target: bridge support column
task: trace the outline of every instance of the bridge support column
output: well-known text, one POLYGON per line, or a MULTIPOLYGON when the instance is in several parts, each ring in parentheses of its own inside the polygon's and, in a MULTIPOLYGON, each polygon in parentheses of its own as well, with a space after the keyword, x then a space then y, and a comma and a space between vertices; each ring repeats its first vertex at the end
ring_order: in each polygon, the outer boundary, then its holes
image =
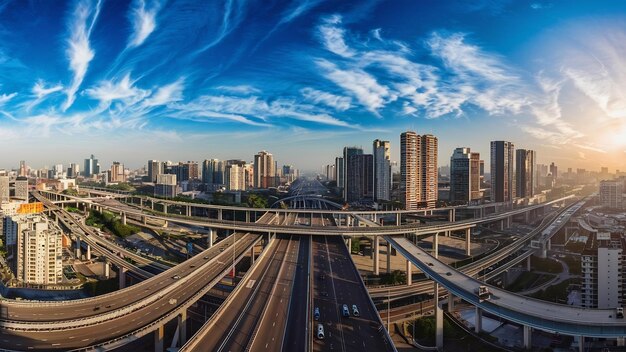
POLYGON ((439 304, 440 304, 439 299, 439 284, 436 282, 434 282, 434 305, 436 325, 436 346, 438 351, 443 351, 443 344, 444 340, 443 335, 443 311, 439 304))
POLYGON ((81 241, 79 237, 77 237, 76 240, 76 258, 80 260, 81 258, 81 241))
POLYGON ((453 208, 449 210, 449 222, 454 222, 456 217, 456 213, 454 208, 453 208))
POLYGON ((251 218, 250 212, 248 211, 246 211, 245 215, 245 219, 246 223, 249 223, 251 218))
POLYGON ((523 330, 523 343, 524 349, 528 350, 532 349, 532 328, 529 326, 524 325, 523 330))
POLYGON ((118 270, 119 285, 119 289, 121 289, 125 288, 126 284, 126 271, 127 269, 123 267, 119 267, 118 270))
POLYGON ((474 329, 476 333, 480 333, 482 330, 482 309, 478 307, 476 307, 475 310, 475 324, 474 329))
POLYGON ((471 228, 467 228, 466 230, 465 228, 465 236, 466 240, 465 245, 465 251, 467 256, 470 256, 471 254, 471 228))
POLYGON ((390 243, 388 241, 386 251, 387 249, 386 262, 386 271, 387 273, 391 273, 391 251, 392 247, 390 243))
POLYGON ((218 218, 216 219, 221 221, 223 218, 223 211, 222 209, 218 209, 218 215, 217 213, 218 217, 218 218))
POLYGON ((585 337, 583 336, 579 336, 579 352, 584 352, 585 350, 585 337))
POLYGON ((526 270, 529 271, 531 270, 531 256, 529 256, 527 257, 526 266, 526 270))
POLYGON ((500 231, 504 231, 505 227, 505 220, 500 220, 499 223, 499 229, 500 231))
POLYGON ((191 217, 191 206, 186 206, 186 215, 187 217, 191 217))
POLYGON ((448 312, 451 313, 455 310, 455 301, 454 303, 455 298, 454 294, 452 292, 448 291, 448 312))
POLYGON ((408 260, 406 260, 406 269, 407 285, 412 285, 412 263, 408 260))
POLYGON ((526 224, 529 224, 530 223, 531 213, 533 211, 529 211, 525 213, 524 214, 524 219, 526 224))
POLYGON ((208 229, 207 243, 207 247, 212 249, 213 243, 214 229, 208 229))
POLYGON ((352 253, 352 238, 351 236, 347 238, 347 245, 349 253, 352 253))
POLYGON ((145 225, 147 225, 147 216, 142 216, 141 219, 142 219, 142 223, 145 225))
POLYGON ((104 267, 103 272, 104 272, 104 276, 107 280, 110 276, 110 263, 108 261, 104 261, 106 262, 103 262, 104 267))
POLYGON ((510 216, 506 218, 506 229, 511 228, 512 224, 512 217, 510 216))
POLYGON ((187 330, 186 326, 187 322, 187 311, 185 310, 184 309, 180 315, 178 315, 179 338, 179 342, 180 346, 184 345, 187 341, 187 330))
POLYGON ((89 244, 87 244, 86 259, 87 260, 91 260, 91 248, 89 244))
POLYGON ((123 225, 127 225, 127 219, 126 214, 127 213, 123 212, 121 214, 121 220, 123 225))
POLYGON ((398 213, 396 215, 396 224, 397 226, 401 225, 401 215, 402 214, 398 213))
POLYGON ((154 336, 154 351, 157 352, 164 352, 164 325, 160 325, 156 331, 155 329, 154 336))
POLYGON ((163 203, 163 211, 166 215, 168 212, 168 208, 167 203, 163 203))
POLYGON ((374 236, 373 244, 374 244, 373 252, 374 256, 373 261, 373 265, 374 275, 378 275, 380 274, 379 269, 379 253, 380 250, 379 245, 379 238, 376 236, 374 236))
POLYGON ((433 256, 436 258, 438 258, 438 233, 435 233, 433 236, 432 244, 433 256))

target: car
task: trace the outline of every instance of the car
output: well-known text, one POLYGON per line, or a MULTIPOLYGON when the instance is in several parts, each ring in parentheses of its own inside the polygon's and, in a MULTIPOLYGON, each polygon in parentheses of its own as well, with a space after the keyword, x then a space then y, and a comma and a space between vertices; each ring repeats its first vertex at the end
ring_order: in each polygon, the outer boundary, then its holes
POLYGON ((616 318, 621 319, 623 319, 624 318, 624 314, 623 307, 617 307, 616 310, 616 318))
POLYGON ((93 311, 99 311, 101 307, 99 306, 95 306, 97 307, 94 307, 93 311))
POLYGON ((325 280, 326 277, 324 273, 322 273, 319 275, 319 279, 321 280, 325 280))
POLYGON ((320 316, 320 312, 319 307, 315 307, 314 312, 314 318, 315 320, 319 320, 320 316))
POLYGON ((352 312, 353 316, 357 317, 361 316, 360 315, 358 308, 356 304, 353 304, 352 307, 352 312))
POLYGON ((491 294, 487 286, 481 285, 475 289, 475 295, 476 293, 479 299, 479 302, 482 302, 491 298, 491 294))
POLYGON ((450 272, 446 272, 446 276, 452 276, 452 273, 450 272))
POLYGON ((223 252, 225 249, 224 248, 220 248, 220 252, 223 252))
POLYGON ((324 328, 322 324, 321 323, 317 325, 317 338, 321 340, 323 340, 325 336, 324 333, 324 328))
POLYGON ((176 280, 180 279, 180 276, 179 275, 175 275, 171 278, 176 280))
POLYGON ((342 309, 342 315, 345 317, 350 317, 350 314, 347 304, 343 304, 342 309))
POLYGON ((433 266, 435 265, 431 262, 430 262, 426 264, 428 264, 428 266, 433 266))
POLYGON ((204 260, 208 260, 210 258, 208 256, 204 256, 203 258, 204 260))
POLYGON ((328 292, 326 291, 321 291, 321 295, 324 297, 328 297, 328 292))
POLYGON ((194 268, 197 266, 195 265, 190 265, 190 268, 194 268))

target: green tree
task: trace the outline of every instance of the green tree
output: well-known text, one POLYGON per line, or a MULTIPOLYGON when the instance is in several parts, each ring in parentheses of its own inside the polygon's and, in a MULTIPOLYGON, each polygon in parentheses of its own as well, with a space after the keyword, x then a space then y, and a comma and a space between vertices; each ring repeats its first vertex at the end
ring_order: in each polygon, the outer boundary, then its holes
POLYGON ((249 207, 254 208, 267 208, 268 204, 267 199, 264 198, 257 194, 249 194, 247 198, 246 203, 249 207))

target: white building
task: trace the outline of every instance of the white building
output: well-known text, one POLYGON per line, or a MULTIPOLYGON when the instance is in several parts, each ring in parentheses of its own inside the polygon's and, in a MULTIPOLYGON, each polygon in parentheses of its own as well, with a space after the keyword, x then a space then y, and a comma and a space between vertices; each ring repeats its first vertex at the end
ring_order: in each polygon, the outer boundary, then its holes
POLYGON ((621 307, 623 303, 623 296, 622 289, 624 285, 624 279, 622 275, 625 263, 623 254, 624 240, 619 233, 612 234, 608 232, 599 232, 595 235, 590 236, 581 258, 582 288, 582 303, 584 307, 590 308, 611 309, 617 307, 621 307))
POLYGON ((617 209, 623 209, 623 203, 624 183, 621 181, 617 181, 605 180, 600 182, 599 192, 600 200, 600 205, 608 208, 617 209))

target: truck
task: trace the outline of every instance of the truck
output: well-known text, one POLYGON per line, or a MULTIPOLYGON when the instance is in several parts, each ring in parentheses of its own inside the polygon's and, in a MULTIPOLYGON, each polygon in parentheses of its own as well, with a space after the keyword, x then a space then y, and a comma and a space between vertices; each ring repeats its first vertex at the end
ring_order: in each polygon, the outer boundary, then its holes
POLYGON ((488 300, 491 298, 491 294, 487 286, 483 285, 481 285, 475 289, 475 293, 478 297, 479 298, 479 302, 485 302, 483 301, 488 300))

